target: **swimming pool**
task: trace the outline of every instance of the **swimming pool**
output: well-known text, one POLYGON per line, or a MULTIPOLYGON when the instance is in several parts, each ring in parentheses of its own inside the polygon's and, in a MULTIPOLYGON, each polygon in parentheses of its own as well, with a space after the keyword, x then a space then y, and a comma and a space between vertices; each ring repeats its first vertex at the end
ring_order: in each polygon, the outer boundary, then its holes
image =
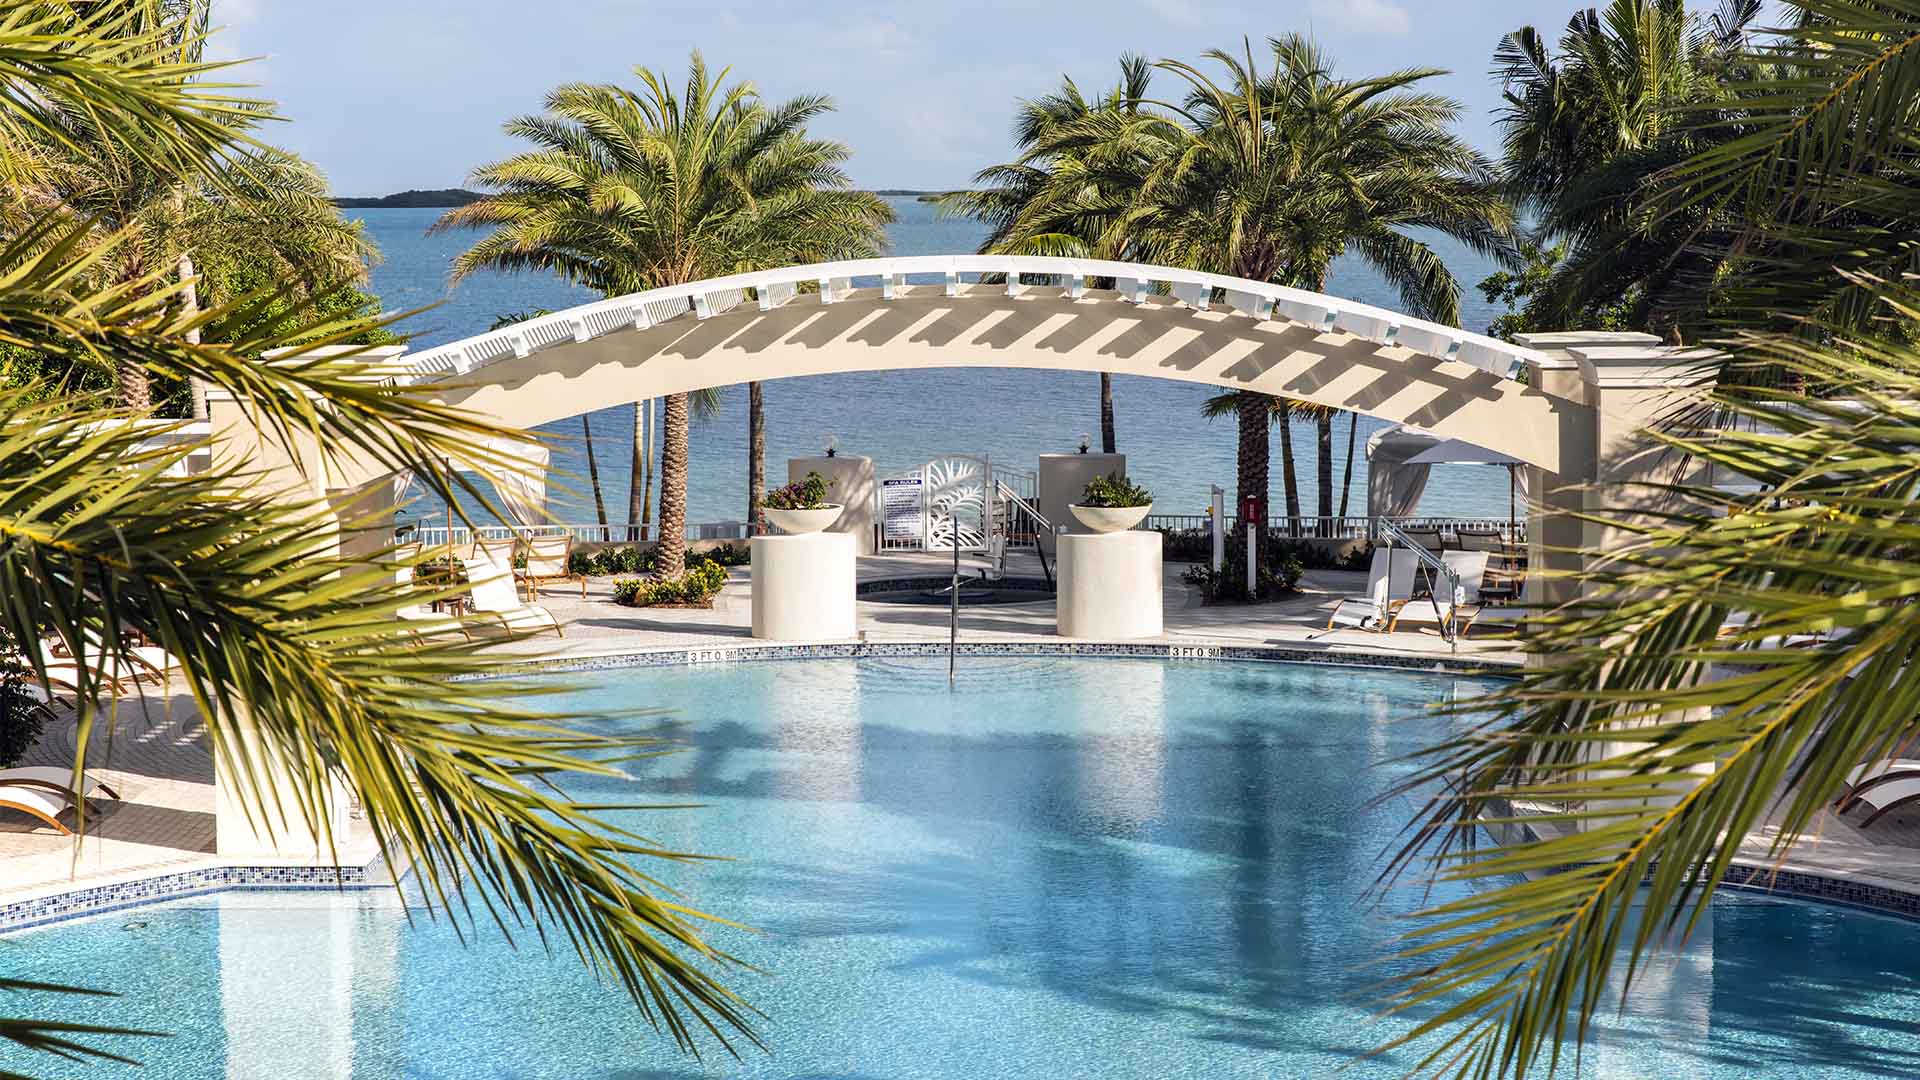
MULTIPOLYGON (((463 949, 445 925, 408 924, 391 895, 228 892, 0 936, 0 972, 117 989, 116 1001, 61 1002, 62 1016, 172 1031, 173 1038, 126 1045, 146 1066, 51 1069, 52 1062, 0 1049, 0 1068, 103 1077, 670 1079, 701 1077, 1326 1077, 1400 1028, 1373 1017, 1368 988, 1411 894, 1375 909, 1357 902, 1411 805, 1368 806, 1397 773, 1390 760, 1437 732, 1420 705, 1482 687, 1449 677, 1275 664, 1048 658, 970 659, 949 694, 944 660, 807 661, 592 673, 596 687, 557 704, 597 714, 609 729, 654 728, 669 709, 689 752, 648 765, 632 785, 579 782, 580 797, 706 803, 706 809, 645 815, 643 831, 669 844, 739 860, 661 872, 703 906, 758 927, 723 943, 768 972, 732 980, 765 1013, 769 1052, 691 1062, 650 1031, 618 990, 596 985, 570 957, 511 951, 491 934, 463 949)), ((1689 947, 1654 964, 1627 1019, 1608 1017, 1579 1074, 1590 1077, 1863 1077, 1920 1073, 1920 925, 1862 913, 1741 896, 1724 899, 1689 947)), ((1339 1076, 1401 1076, 1406 1057, 1362 1062, 1339 1076)))

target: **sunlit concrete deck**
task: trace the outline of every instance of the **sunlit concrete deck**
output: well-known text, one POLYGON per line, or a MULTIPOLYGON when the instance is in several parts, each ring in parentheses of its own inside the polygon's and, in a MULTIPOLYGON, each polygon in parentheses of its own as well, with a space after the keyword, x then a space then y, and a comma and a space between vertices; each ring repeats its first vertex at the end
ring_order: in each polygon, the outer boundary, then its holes
MULTIPOLYGON (((0 902, 216 864, 213 769, 205 734, 191 700, 175 691, 123 702, 115 730, 97 732, 90 756, 92 772, 121 791, 123 801, 97 801, 82 843, 17 814, 0 814, 0 902)), ((1168 564, 1164 585, 1166 633, 1155 642, 1320 649, 1333 653, 1439 657, 1454 652, 1432 629, 1380 635, 1351 630, 1325 633, 1327 613, 1340 598, 1360 591, 1364 574, 1309 571, 1300 596, 1272 604, 1200 606, 1178 576, 1184 565, 1168 564)), ((667 648, 721 648, 749 644, 751 574, 740 567, 712 610, 622 608, 611 601, 611 578, 591 581, 585 600, 576 588, 552 587, 539 598, 565 625, 566 634, 504 643, 496 649, 505 659, 568 658, 667 648)), ((1920 810, 1885 817, 1870 830, 1826 812, 1813 833, 1780 866, 1920 894, 1920 810)), ((1055 642, 1052 601, 962 608, 961 641, 1055 642)), ((946 641, 948 609, 863 600, 858 605, 858 630, 868 642, 946 641)), ((858 577, 863 582, 950 574, 950 556, 901 555, 863 558, 858 577)), ((74 736, 71 723, 49 729, 26 763, 71 767, 74 736)), ((1516 662, 1506 644, 1474 639, 1459 643, 1458 655, 1495 667, 1516 662)), ((1742 862, 1771 866, 1766 850, 1770 826, 1743 843, 1742 862)), ((1038 580, 1041 568, 1030 553, 1009 560, 1008 577, 1038 580)), ((370 861, 364 837, 355 837, 345 861, 370 861)), ((974 577, 984 567, 980 560, 962 556, 962 573, 974 577)))

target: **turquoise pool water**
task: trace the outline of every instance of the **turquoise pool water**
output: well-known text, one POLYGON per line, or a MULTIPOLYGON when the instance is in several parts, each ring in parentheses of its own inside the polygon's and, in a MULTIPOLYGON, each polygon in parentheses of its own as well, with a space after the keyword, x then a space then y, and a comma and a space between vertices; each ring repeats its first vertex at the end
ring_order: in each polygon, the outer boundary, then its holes
MULTIPOLYGON (((173 1037, 125 1046, 145 1067, 69 1066, 0 1049, 0 1068, 61 1077, 670 1080, 695 1077, 878 1078, 1400 1076, 1410 1059, 1354 1060, 1400 1027, 1372 1016, 1367 989, 1411 894, 1371 908, 1357 902, 1411 806, 1368 804, 1396 775, 1390 760, 1437 732, 1420 705, 1480 688, 1453 678, 1281 665, 1009 658, 967 660, 950 695, 943 661, 794 662, 593 674, 596 687, 565 702, 622 731, 661 724, 645 707, 669 709, 689 752, 651 765, 631 785, 580 786, 586 798, 705 802, 706 809, 646 815, 641 828, 668 843, 738 859, 665 873, 702 905, 760 928, 725 943, 768 973, 734 980, 767 1015, 768 1052, 689 1061, 652 1033, 618 991, 598 986, 569 958, 510 951, 491 933, 464 949, 444 924, 408 923, 391 896, 230 892, 0 936, 0 973, 109 987, 120 999, 59 1004, 63 1015, 170 1031, 173 1037)), ((1723 900, 1692 943, 1654 963, 1627 1018, 1607 1018, 1578 1075, 1599 1078, 1861 1077, 1920 1074, 1920 926, 1851 911, 1738 897, 1723 900)), ((0 1016, 51 1007, 30 995, 0 999, 0 1016)))

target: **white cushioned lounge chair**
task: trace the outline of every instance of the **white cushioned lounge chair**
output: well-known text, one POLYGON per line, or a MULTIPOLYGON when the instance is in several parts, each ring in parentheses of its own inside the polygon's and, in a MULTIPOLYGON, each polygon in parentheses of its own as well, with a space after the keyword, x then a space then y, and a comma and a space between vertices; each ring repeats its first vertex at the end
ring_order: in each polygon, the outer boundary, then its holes
POLYGON ((26 784, 0 784, 0 808, 13 810, 35 818, 66 835, 73 831, 59 820, 60 815, 72 811, 76 804, 70 793, 26 784))
POLYGON ((1860 823, 1860 827, 1866 828, 1885 815, 1920 800, 1920 774, 1878 776, 1872 782, 1859 784, 1846 798, 1846 806, 1841 813, 1855 805, 1865 805, 1872 811, 1860 823))
POLYGON ((1430 578, 1437 595, 1403 604, 1388 622, 1388 630, 1395 630, 1401 622, 1442 625, 1452 622, 1463 635, 1481 609, 1480 593, 1487 569, 1489 552, 1452 550, 1440 553, 1441 561, 1459 577, 1460 593, 1456 599, 1437 594, 1446 588, 1447 582, 1437 571, 1429 573, 1416 564, 1415 572, 1425 580, 1430 578))
POLYGON ((515 573, 525 583, 527 601, 532 602, 536 597, 538 588, 545 584, 557 582, 578 582, 583 600, 586 596, 587 582, 585 575, 572 572, 570 568, 571 555, 574 541, 571 535, 548 537, 529 537, 526 542, 526 568, 515 573))
MULTIPOLYGON (((0 786, 22 786, 52 791, 72 800, 78 798, 72 786, 73 770, 51 766, 28 766, 0 769, 0 786)), ((120 796, 113 788, 88 776, 83 781, 86 799, 105 797, 118 800, 120 796)))
POLYGON ((1416 584, 1417 557, 1409 550, 1377 547, 1373 553, 1365 596, 1343 599, 1329 616, 1328 630, 1345 627, 1385 633, 1403 605, 1411 600, 1416 584))
POLYGON ((488 558, 466 560, 473 614, 461 620, 461 625, 469 631, 490 629, 504 631, 510 634, 536 633, 546 629, 564 637, 563 630, 555 617, 544 607, 523 602, 515 591, 512 571, 508 566, 488 558))

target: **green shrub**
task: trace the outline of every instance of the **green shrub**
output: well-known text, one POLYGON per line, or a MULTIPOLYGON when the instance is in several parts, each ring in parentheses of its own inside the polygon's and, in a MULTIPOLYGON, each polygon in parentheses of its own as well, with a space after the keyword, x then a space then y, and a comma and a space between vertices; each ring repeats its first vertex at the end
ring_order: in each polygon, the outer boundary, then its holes
POLYGON ((687 571, 678 577, 657 579, 629 578, 614 582, 614 597, 617 603, 638 607, 672 604, 705 604, 722 589, 728 578, 726 567, 715 561, 702 561, 689 567, 687 571))
POLYGON ((39 738, 43 730, 45 712, 28 690, 29 672, 24 666, 8 658, 15 654, 5 634, 0 632, 0 768, 10 767, 18 763, 39 738))
POLYGON ((1188 568, 1182 575, 1183 582, 1200 590, 1203 603, 1268 601, 1294 594, 1305 567, 1301 555, 1303 550, 1314 552, 1325 562, 1329 562, 1317 549, 1290 542, 1267 542, 1261 544, 1257 580, 1257 595, 1249 597, 1246 586, 1246 551, 1244 539, 1230 533, 1226 538, 1224 567, 1222 573, 1214 574, 1209 564, 1211 555, 1210 538, 1207 558, 1188 568))
MULTIPOLYGON (((658 567, 657 547, 629 545, 621 547, 608 547, 592 553, 576 551, 570 556, 569 567, 571 572, 591 576, 652 573, 658 567)), ((751 557, 750 548, 746 545, 724 544, 705 552, 691 552, 686 556, 689 567, 702 563, 713 563, 724 567, 749 564, 751 557)))
POLYGON ((784 510, 820 509, 827 505, 825 501, 829 490, 834 485, 815 471, 809 471, 804 479, 767 492, 760 500, 760 506, 764 508, 784 510))
POLYGON ((1186 529, 1162 528, 1158 530, 1163 538, 1163 559, 1170 562, 1205 562, 1211 559, 1212 543, 1210 529, 1186 529))
POLYGON ((1128 478, 1116 472, 1105 477, 1097 477, 1087 484, 1078 505, 1090 507, 1115 508, 1128 508, 1148 506, 1153 502, 1152 494, 1145 488, 1132 483, 1128 478))

